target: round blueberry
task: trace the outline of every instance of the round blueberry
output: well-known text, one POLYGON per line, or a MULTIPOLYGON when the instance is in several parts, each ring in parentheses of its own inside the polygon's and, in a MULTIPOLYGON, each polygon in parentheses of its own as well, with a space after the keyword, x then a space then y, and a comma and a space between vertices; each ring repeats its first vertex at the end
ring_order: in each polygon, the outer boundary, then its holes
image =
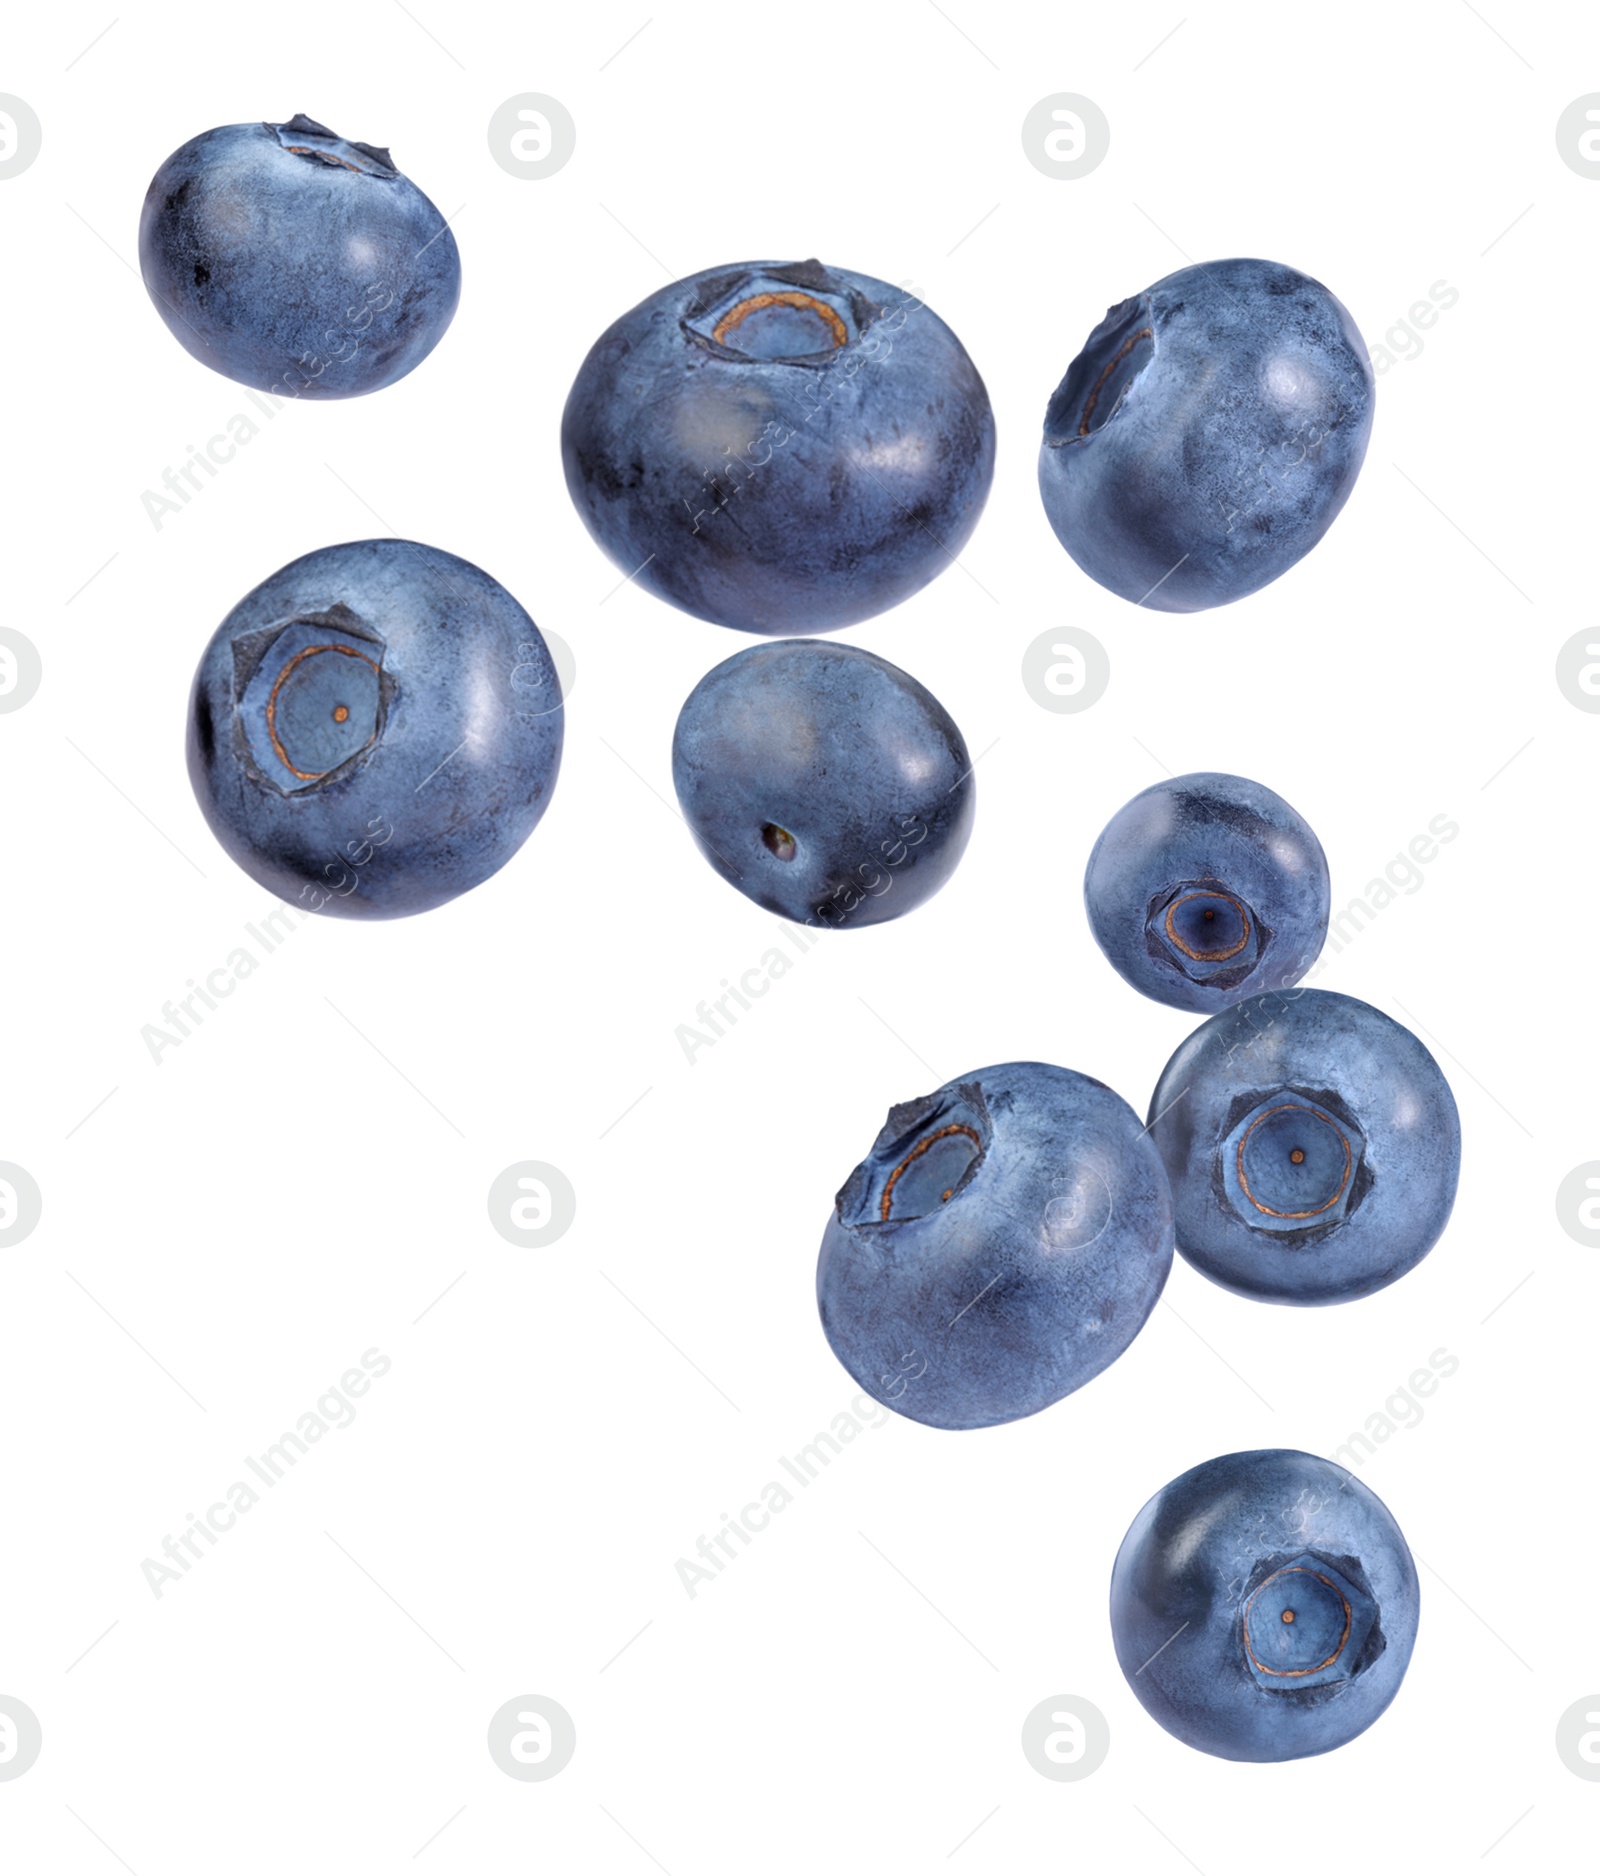
POLYGON ((1163 611, 1191 612, 1230 603, 1277 579, 1316 545, 1346 502, 1366 453, 1375 382, 1365 345, 1345 307, 1319 283, 1286 266, 1259 260, 1235 259, 1186 267, 1108 311, 1049 402, 1039 463, 1040 490, 1048 517, 1063 547, 1090 577, 1122 598, 1163 611))
POLYGON ((1121 976, 1143 994, 1175 1007, 1209 1014, 1269 988, 1286 988, 1298 982, 1315 960, 1325 939, 1330 907, 1328 870, 1321 846, 1309 826, 1284 799, 1259 784, 1229 774, 1195 773, 1156 784, 1135 797, 1114 815, 1095 843, 1084 879, 1085 908, 1097 943, 1121 976))
POLYGON ((433 203, 398 171, 386 149, 348 141, 302 114, 283 124, 250 123, 214 128, 184 143, 159 169, 146 194, 138 235, 141 270, 152 301, 175 337, 194 358, 232 380, 278 397, 346 398, 381 390, 411 372, 436 346, 453 318, 460 294, 460 264, 454 237, 433 203))
POLYGON ((874 278, 809 262, 755 262, 709 270, 662 289, 616 321, 591 349, 569 394, 562 425, 562 451, 571 498, 598 543, 635 583, 701 619, 765 635, 828 631, 871 617, 918 591, 954 560, 978 520, 993 476, 994 425, 985 385, 954 333, 914 296, 874 278))
POLYGON ((975 786, 965 742, 945 708, 915 679, 873 652, 802 638, 749 647, 719 664, 700 681, 680 711, 673 746, 673 778, 684 816, 705 858, 725 879, 763 907, 798 922, 846 929, 880 923, 913 910, 946 884, 966 848, 975 812, 975 786))
POLYGON ((431 909, 483 882, 511 858, 542 817, 559 770, 564 718, 559 681, 540 631, 515 599, 485 572, 451 554, 403 540, 378 539, 325 548, 287 564, 242 600, 213 635, 194 678, 188 737, 188 769, 200 807, 221 845, 252 878, 299 909, 355 918, 397 917, 431 909))
POLYGON ((1303 989, 1254 997, 1201 1024, 1169 1060, 1152 1098, 1150 1129, 1172 1183, 1178 1251, 1209 1278, 1242 1295, 1277 1303, 1315 1305, 1346 1302, 1381 1289, 1415 1267, 1439 1239, 1452 1209, 1459 1171, 1460 1127, 1451 1089, 1430 1053, 1410 1031, 1365 1003, 1337 993, 1303 989))
POLYGON ((905 1417, 941 1428, 987 1427, 1037 1413, 1094 1378, 1130 1345, 1160 1296, 1173 1257, 1171 1204, 1160 1160, 1132 1110, 1102 1083, 1061 1067, 1024 1062, 982 1069, 892 1109, 873 1149, 840 1191, 820 1249, 816 1288, 823 1327, 834 1353, 864 1390, 905 1417))
POLYGON ((1111 1626, 1119 1664, 1144 1709, 1171 1734, 1191 1747, 1226 1759, 1274 1762, 1326 1753, 1355 1739, 1389 1707, 1407 1670, 1418 1625, 1419 1589, 1411 1554, 1391 1513, 1367 1487, 1335 1463, 1291 1450, 1266 1450, 1225 1455, 1200 1464, 1163 1487, 1136 1516, 1117 1555, 1111 1582, 1111 1626))

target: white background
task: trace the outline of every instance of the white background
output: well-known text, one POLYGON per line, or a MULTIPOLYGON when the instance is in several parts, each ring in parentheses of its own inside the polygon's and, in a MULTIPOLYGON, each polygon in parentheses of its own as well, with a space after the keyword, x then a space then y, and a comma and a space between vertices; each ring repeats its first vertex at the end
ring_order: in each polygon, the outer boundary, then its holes
POLYGON ((1596 1151, 1592 1021, 1594 721, 1557 691, 1555 651, 1592 618, 1595 221, 1600 192, 1558 160, 1556 116, 1600 80, 1600 25, 1556 6, 1031 8, 905 0, 837 12, 661 6, 519 9, 370 0, 330 9, 127 7, 101 40, 110 4, 21 9, 0 77, 44 122, 43 156, 0 191, 6 273, 5 620, 41 647, 44 687, 0 726, 9 903, 0 1152, 39 1180, 44 1222, 0 1257, 0 1688, 40 1715, 44 1755, 0 1796, 6 1865, 19 1870, 582 1870, 1198 1868, 1210 1876, 1291 1851, 1297 1868, 1549 1870, 1593 1838, 1599 1791, 1557 1759, 1556 1718, 1600 1685, 1591 1600, 1595 1260, 1558 1227, 1555 1186, 1596 1151), (1103 821, 1166 770, 1233 769, 1278 788, 1320 833, 1342 907, 1440 813, 1461 833, 1318 977, 1411 1023, 1437 1051, 1463 1111, 1461 1196, 1448 1234, 1414 1274, 1359 1305, 1297 1312, 1236 1300, 1181 1263, 1130 1353, 1082 1393, 1024 1424, 959 1436, 895 1419, 864 1434, 693 1601, 673 1567, 855 1396, 815 1320, 814 1253, 833 1196, 894 1102, 985 1063, 1047 1058, 1104 1078, 1139 1109, 1191 1020, 1128 991, 1093 947, 1080 908, 1083 862, 1103 821), (667 279, 722 262, 811 256, 917 286, 968 345, 993 394, 1000 439, 994 494, 961 565, 893 613, 844 633, 926 681, 982 754, 975 839, 953 884, 908 920, 827 937, 692 1067, 673 1032, 773 942, 774 922, 712 874, 668 805, 673 717, 700 674, 747 642, 618 584, 567 502, 556 437, 566 388, 597 333, 667 279), (250 586, 308 549, 389 532, 477 561, 576 652, 565 761, 547 819, 499 877, 444 910, 387 926, 311 919, 158 1067, 140 1035, 271 906, 208 836, 183 769, 186 689, 205 639, 250 586), (1089 583, 1055 545, 1034 482, 1046 398, 1104 308, 1193 258, 1285 260, 1329 284, 1374 345, 1443 279, 1460 299, 1379 383, 1373 447, 1349 506, 1312 558, 1251 600, 1189 619, 1135 610, 1089 583), (1116 1669, 1105 1609, 1113 1553, 1145 1498, 1204 1457, 1264 1445, 1331 1454, 1441 1348, 1460 1368, 1362 1468, 1420 1558, 1424 1617, 1409 1676, 1388 1715, 1338 1754, 1269 1767, 1190 1752, 1145 1717, 1116 1669), (158 531, 140 496, 248 402, 171 340, 136 275, 142 191, 168 151, 207 126, 300 112, 393 152, 456 227, 465 285, 453 330, 413 376, 367 400, 288 407, 158 531), (372 1346, 393 1360, 351 1427, 330 1436, 158 1602, 139 1568, 372 1346), (524 1692, 558 1699, 577 1722, 574 1761, 548 1784, 508 1780, 484 1747, 489 1715, 524 1692), (555 1247, 517 1250, 491 1228, 489 1183, 523 1158, 559 1165, 577 1189, 577 1223, 555 1247), (1106 1765, 1080 1784, 1041 1779, 1019 1749, 1022 1717, 1056 1693, 1093 1700, 1112 1729, 1106 1765), (1111 121, 1110 157, 1081 181, 1041 176, 1019 141, 1028 107, 1061 89, 1088 94, 1111 121), (490 158, 490 113, 528 89, 559 97, 579 126, 575 159, 549 180, 516 180, 490 158), (1083 715, 1050 715, 1022 687, 1024 648, 1069 623, 1107 646, 1111 688, 1083 715))

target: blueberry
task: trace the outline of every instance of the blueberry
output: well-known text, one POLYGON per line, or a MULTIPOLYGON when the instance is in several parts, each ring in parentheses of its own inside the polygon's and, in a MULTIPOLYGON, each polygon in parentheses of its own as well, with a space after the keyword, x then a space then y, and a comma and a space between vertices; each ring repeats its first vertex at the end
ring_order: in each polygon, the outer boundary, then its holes
POLYGON ((1037 1413, 1094 1378, 1128 1347, 1155 1306, 1171 1266, 1171 1203, 1160 1160, 1130 1107, 1100 1082, 1060 1067, 1023 1061, 980 1070, 892 1109, 873 1148, 839 1193, 820 1251, 816 1286, 823 1327, 836 1356, 866 1392, 908 1418, 945 1429, 990 1426, 1037 1413))
POLYGON ((387 150, 345 139, 301 114, 284 124, 250 123, 218 127, 193 138, 165 161, 149 186, 140 221, 139 254, 145 286, 170 331, 195 359, 243 385, 281 397, 346 398, 381 390, 411 372, 437 345, 457 310, 461 271, 454 237, 432 202, 397 170, 387 150))
POLYGON ((194 678, 188 738, 188 771, 203 813, 222 846, 253 879, 303 910, 356 918, 395 918, 435 907, 482 883, 510 859, 543 816, 559 768, 564 718, 558 677, 539 630, 515 599, 485 572, 451 554, 403 540, 378 539, 325 548, 292 561, 244 598, 213 635, 194 678))
POLYGON ((1226 1759, 1273 1762, 1326 1753, 1355 1739, 1386 1710, 1404 1678, 1417 1631, 1420 1591, 1410 1552, 1392 1514, 1366 1486, 1333 1462, 1288 1449, 1234 1453, 1204 1462, 1164 1486, 1135 1517, 1116 1558, 1111 1585, 1111 1626, 1119 1665, 1143 1707, 1167 1731, 1191 1747, 1226 1759))
POLYGON ((871 652, 809 638, 749 647, 719 664, 700 681, 680 711, 673 747, 673 779, 685 818, 705 858, 727 880, 766 909, 798 922, 844 928, 882 923, 914 909, 940 889, 954 871, 969 839, 976 804, 972 767, 964 740, 947 711, 916 679, 871 652))
POLYGON ((1125 599, 1164 611, 1190 612, 1230 603, 1277 579, 1316 545, 1343 507, 1363 462, 1371 424, 1375 382, 1365 346, 1347 310, 1319 283, 1284 265, 1236 258, 1182 269, 1108 311, 1063 379, 1047 409, 1038 473, 1044 506, 1062 546, 1092 579, 1125 599))
POLYGON ((589 352, 566 403, 561 442, 568 485, 580 514, 599 544, 636 583, 687 612, 721 625, 773 635, 834 630, 877 614, 921 589, 955 558, 977 522, 993 476, 994 426, 985 386, 954 333, 914 297, 873 278, 810 262, 756 262, 704 271, 654 294, 614 323, 589 352))
POLYGON ((1087 912, 1097 943, 1121 976, 1143 994, 1175 1007, 1209 1014, 1269 988, 1288 988, 1313 964, 1326 934, 1331 897, 1324 853, 1309 825, 1282 798, 1258 783, 1226 774, 1194 773, 1156 784, 1129 801, 1108 823, 1092 850, 1083 887, 1087 912))
POLYGON ((1379 1290, 1414 1268, 1437 1241, 1451 1212, 1460 1164, 1460 1126, 1451 1090, 1431 1054, 1411 1032, 1371 1006, 1338 993, 1304 989, 1255 997, 1204 1022, 1171 1057, 1152 1096, 1150 1129, 1171 1180, 1179 1253, 1224 1288, 1261 1300, 1306 1306, 1344 1302, 1379 1290))

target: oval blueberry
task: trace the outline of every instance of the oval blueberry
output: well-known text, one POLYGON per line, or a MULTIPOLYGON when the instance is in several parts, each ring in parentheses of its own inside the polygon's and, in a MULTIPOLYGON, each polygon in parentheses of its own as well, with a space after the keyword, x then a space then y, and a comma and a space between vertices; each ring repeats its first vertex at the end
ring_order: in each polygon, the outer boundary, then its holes
POLYGON ((1039 462, 1040 493, 1062 547, 1092 579, 1125 599, 1163 611, 1190 612, 1230 603, 1277 579, 1316 545, 1346 502, 1364 458, 1372 420, 1374 377, 1364 343, 1349 313, 1324 286, 1291 268, 1262 260, 1234 259, 1186 267, 1108 311, 1049 402, 1039 462))
POLYGON ((437 345, 454 316, 460 293, 460 264, 454 237, 433 203, 396 168, 387 150, 346 140, 302 114, 284 124, 250 123, 218 127, 191 139, 164 162, 147 190, 139 230, 140 269, 152 300, 174 337, 200 362, 237 382, 281 398, 346 398, 381 390, 412 371, 437 345))
POLYGON ((810 262, 754 262, 709 270, 663 288, 616 321, 591 349, 569 394, 562 422, 562 452, 571 498, 596 541, 634 582, 700 619, 764 634, 830 631, 877 614, 921 589, 956 557, 977 522, 993 476, 994 426, 985 386, 955 334, 914 296, 874 278, 810 262))
POLYGON ((1209 1014, 1270 988, 1286 988, 1298 982, 1316 959, 1326 935, 1330 905, 1329 870, 1315 833, 1286 801, 1258 783, 1223 773, 1194 773, 1156 784, 1124 804, 1098 837, 1086 868, 1084 895, 1089 922, 1101 950, 1126 981, 1147 996, 1178 1008, 1209 1014))
POLYGON ((540 631, 515 599, 485 572, 458 557, 408 541, 380 539, 324 548, 288 564, 243 599, 213 635, 193 681, 188 742, 188 770, 200 807, 221 845, 252 878, 299 909, 356 918, 392 918, 431 909, 483 882, 511 858, 543 815, 559 769, 564 717, 559 681, 540 631))
POLYGON ((823 1327, 836 1357, 866 1392, 909 1419, 951 1430, 994 1425, 1038 1412, 1093 1379, 1131 1344, 1159 1297, 1172 1262, 1172 1209, 1161 1162, 1131 1108, 1103 1084, 1067 1069, 1039 1063, 1010 1063, 977 1071, 892 1110, 871 1151, 840 1191, 820 1249, 816 1288, 823 1327))
POLYGON ((948 881, 966 847, 975 812, 975 787, 966 743, 946 710, 916 679, 870 651, 802 638, 749 647, 717 666, 699 682, 680 711, 673 744, 673 780, 682 811, 702 853, 715 870, 753 901, 796 922, 846 928, 882 923, 919 907, 948 881))
POLYGON ((1279 1303, 1318 1305, 1352 1300, 1384 1288, 1418 1264, 1440 1237, 1453 1207, 1460 1159, 1459 1121, 1451 1089, 1429 1051, 1409 1030, 1365 1003, 1337 993, 1305 989, 1251 998, 1202 1024, 1170 1059, 1152 1096, 1150 1129, 1172 1184, 1178 1252, 1208 1277, 1241 1295, 1279 1303))
POLYGON ((1337 1464, 1298 1451, 1270 1450, 1230 1454, 1200 1464, 1163 1487, 1136 1516, 1116 1557, 1111 1584, 1111 1626, 1119 1664, 1144 1709, 1167 1731, 1191 1747, 1229 1760, 1280 1761, 1332 1751, 1365 1731, 1390 1705, 1406 1672, 1417 1632, 1420 1590, 1411 1554, 1391 1513, 1367 1487, 1337 1464))

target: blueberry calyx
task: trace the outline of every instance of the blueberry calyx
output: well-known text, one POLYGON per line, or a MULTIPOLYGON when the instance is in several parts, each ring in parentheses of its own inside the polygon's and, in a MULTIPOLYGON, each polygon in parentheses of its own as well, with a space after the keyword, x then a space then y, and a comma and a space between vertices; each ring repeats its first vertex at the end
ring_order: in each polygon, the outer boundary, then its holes
POLYGON ((836 1217, 844 1228, 899 1226, 917 1221, 948 1204, 971 1183, 984 1161, 992 1136, 992 1120, 980 1085, 972 1081, 894 1106, 868 1155, 854 1171, 836 1198, 836 1217))
POLYGON ((701 281, 681 320, 682 330, 692 341, 715 356, 730 362, 825 366, 859 339, 884 310, 858 291, 852 290, 815 260, 761 269, 739 269, 701 281))
POLYGON ((282 795, 308 794, 343 779, 364 762, 382 738, 399 687, 384 666, 386 641, 341 602, 324 612, 301 614, 259 632, 242 635, 233 642, 234 743, 246 771, 258 785, 282 795))
POLYGON ((337 133, 302 113, 298 113, 286 123, 266 125, 287 152, 303 160, 319 161, 329 166, 347 169, 354 173, 386 178, 399 176, 399 172, 387 148, 344 139, 337 133))
POLYGON ((1321 1692, 1358 1677, 1384 1650, 1378 1607, 1357 1567, 1346 1559, 1344 1568, 1320 1553, 1306 1552, 1264 1566, 1241 1603, 1238 1634, 1247 1672, 1265 1694, 1329 1696, 1321 1692))
POLYGON ((1227 1203, 1241 1221, 1252 1228, 1286 1234, 1319 1232, 1342 1221, 1361 1201, 1373 1180, 1364 1158, 1366 1142, 1362 1131, 1339 1102, 1336 1110, 1325 1091, 1319 1099, 1298 1088, 1282 1088, 1241 1103, 1219 1151, 1221 1184, 1227 1203))
POLYGON ((1190 981, 1224 990, 1245 981, 1256 969, 1273 934, 1248 902, 1219 879, 1207 878, 1180 881, 1150 899, 1146 922, 1146 946, 1152 957, 1190 981))
POLYGON ((1159 346, 1148 292, 1111 307, 1065 375, 1047 408, 1043 442, 1049 448, 1086 444, 1118 415, 1140 375, 1154 359, 1159 346))

